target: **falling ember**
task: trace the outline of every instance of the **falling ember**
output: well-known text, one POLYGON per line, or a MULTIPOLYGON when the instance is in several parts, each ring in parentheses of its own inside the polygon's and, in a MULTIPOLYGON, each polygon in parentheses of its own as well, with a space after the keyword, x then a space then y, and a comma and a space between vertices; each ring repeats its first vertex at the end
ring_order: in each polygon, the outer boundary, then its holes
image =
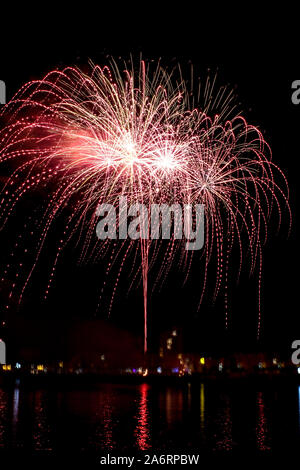
MULTIPOLYGON (((115 295, 122 270, 128 258, 136 260, 132 271, 132 283, 142 278, 144 301, 144 350, 147 351, 147 319, 148 275, 150 268, 158 267, 156 284, 165 280, 172 266, 180 266, 188 276, 192 260, 197 257, 203 266, 203 279, 199 297, 200 304, 206 289, 208 265, 215 256, 217 263, 214 299, 224 285, 225 293, 225 314, 227 327, 227 286, 230 255, 235 244, 239 248, 241 269, 244 251, 250 252, 250 274, 257 265, 259 282, 258 337, 261 325, 260 290, 262 262, 262 247, 266 240, 268 221, 275 206, 278 213, 280 226, 282 202, 289 211, 287 182, 282 172, 271 160, 271 151, 258 128, 248 124, 241 115, 233 115, 232 95, 223 89, 216 91, 214 84, 206 83, 203 103, 196 102, 198 93, 191 99, 192 91, 182 79, 180 83, 158 65, 154 72, 142 60, 136 73, 132 67, 122 72, 113 61, 110 67, 93 66, 89 75, 71 67, 49 73, 43 80, 26 83, 2 111, 1 118, 6 125, 0 131, 0 165, 10 169, 0 196, 0 220, 2 229, 8 223, 18 202, 40 188, 46 193, 44 210, 34 230, 40 234, 30 270, 26 273, 24 264, 20 263, 9 297, 17 295, 20 301, 41 255, 46 240, 54 223, 65 208, 70 208, 65 220, 63 236, 59 237, 57 252, 45 292, 47 298, 64 245, 76 234, 84 238, 79 261, 102 258, 109 253, 110 258, 105 275, 111 274, 113 266, 119 265, 112 294, 111 305, 115 295), (95 233, 97 208, 102 202, 118 207, 119 196, 126 196, 129 204, 142 203, 148 208, 153 204, 203 204, 205 208, 205 244, 201 254, 185 251, 184 243, 172 236, 161 252, 161 240, 123 240, 118 244, 113 240, 96 240, 95 233)), ((2 281, 12 266, 8 264, 3 270, 2 281)), ((20 249, 17 241, 14 249, 20 249)))

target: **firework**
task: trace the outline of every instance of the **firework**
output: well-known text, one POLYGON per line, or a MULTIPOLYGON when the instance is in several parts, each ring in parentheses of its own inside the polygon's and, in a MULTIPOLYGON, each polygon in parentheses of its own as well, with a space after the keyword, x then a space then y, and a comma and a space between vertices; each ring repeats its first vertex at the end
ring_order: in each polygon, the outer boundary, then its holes
MULTIPOLYGON (((227 303, 227 287, 230 256, 235 245, 239 247, 241 269, 244 251, 250 252, 250 273, 258 266, 259 290, 260 294, 262 259, 262 245, 266 242, 268 221, 274 207, 278 212, 280 226, 282 200, 288 207, 288 188, 283 172, 271 161, 271 151, 258 128, 248 124, 242 116, 233 114, 232 95, 224 89, 216 90, 214 82, 207 81, 203 92, 191 97, 193 85, 188 86, 182 79, 175 81, 173 73, 168 73, 159 66, 153 71, 141 60, 137 72, 134 67, 119 69, 114 61, 110 67, 93 66, 88 74, 71 67, 49 73, 43 80, 27 83, 3 109, 2 118, 6 122, 0 133, 0 164, 9 170, 1 195, 0 206, 2 227, 8 223, 19 201, 41 188, 45 196, 44 207, 34 228, 40 234, 29 272, 21 265, 9 296, 18 290, 19 302, 39 260, 43 247, 53 225, 64 210, 68 208, 63 235, 58 241, 58 248, 45 292, 47 297, 63 247, 76 235, 82 240, 80 261, 110 256, 105 275, 111 274, 114 265, 118 267, 111 300, 112 304, 122 270, 129 258, 132 265, 132 285, 141 277, 144 297, 144 350, 147 351, 147 307, 149 270, 157 267, 156 283, 164 281, 175 262, 188 276, 192 261, 196 256, 203 267, 203 277, 199 287, 199 306, 206 290, 208 266, 212 259, 216 259, 216 279, 213 298, 217 296, 223 285, 225 293, 225 321, 228 326, 227 303), (150 208, 151 204, 203 204, 205 208, 205 243, 201 254, 185 251, 183 242, 172 236, 161 252, 161 240, 123 240, 118 243, 108 239, 102 241, 95 238, 97 206, 102 203, 112 204, 117 207, 120 196, 125 196, 130 204, 141 203, 150 208)), ((259 293, 258 324, 257 330, 259 336, 261 319, 259 293)))

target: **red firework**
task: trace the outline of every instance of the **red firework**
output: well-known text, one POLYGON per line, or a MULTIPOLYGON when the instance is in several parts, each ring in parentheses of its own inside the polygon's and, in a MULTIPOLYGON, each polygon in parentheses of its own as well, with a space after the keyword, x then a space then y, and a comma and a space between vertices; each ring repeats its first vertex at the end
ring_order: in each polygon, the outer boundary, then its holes
MULTIPOLYGON (((135 263, 132 271, 132 284, 141 273, 144 296, 144 350, 147 351, 147 319, 148 271, 158 264, 157 283, 165 279, 175 262, 188 276, 195 253, 185 250, 185 244, 172 236, 161 254, 161 240, 124 240, 116 243, 109 240, 101 241, 95 238, 96 210, 101 202, 118 206, 119 196, 126 196, 129 203, 142 203, 149 208, 153 204, 205 204, 205 243, 201 254, 204 278, 199 297, 201 303, 206 288, 208 265, 214 256, 217 260, 217 266, 214 299, 225 283, 226 327, 228 322, 227 315, 227 287, 230 256, 234 245, 239 246, 241 270, 245 248, 250 254, 250 273, 258 264, 260 290, 262 262, 262 247, 267 238, 268 221, 274 207, 278 210, 280 226, 282 200, 289 212, 287 183, 282 171, 271 161, 271 151, 258 128, 248 124, 242 116, 236 115, 230 119, 232 95, 223 89, 218 90, 207 82, 204 94, 204 104, 196 103, 183 79, 173 87, 174 78, 158 65, 153 74, 142 60, 136 73, 133 67, 121 71, 113 61, 111 68, 94 66, 88 75, 74 67, 52 72, 41 80, 27 83, 3 109, 2 117, 7 122, 0 132, 0 164, 9 166, 10 172, 2 189, 0 205, 2 227, 8 222, 17 203, 39 187, 47 188, 47 201, 36 228, 39 233, 39 239, 30 271, 25 274, 23 266, 17 272, 10 296, 18 289, 20 301, 41 253, 51 227, 65 206, 69 206, 71 211, 65 223, 64 233, 58 242, 58 247, 45 296, 48 294, 63 247, 75 233, 85 237, 79 261, 111 254, 106 273, 110 273, 113 266, 119 264, 111 301, 112 303, 126 259, 140 253, 140 263, 135 263)), ((258 322, 258 336, 260 332, 261 313, 259 293, 258 322)))

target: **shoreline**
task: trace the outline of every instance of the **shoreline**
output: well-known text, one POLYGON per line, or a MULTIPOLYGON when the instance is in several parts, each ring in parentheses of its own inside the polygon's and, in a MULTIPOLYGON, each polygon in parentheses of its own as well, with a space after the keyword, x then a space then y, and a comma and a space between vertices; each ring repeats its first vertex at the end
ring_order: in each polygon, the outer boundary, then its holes
POLYGON ((83 374, 79 375, 61 374, 45 374, 41 375, 21 374, 0 374, 0 387, 40 387, 45 388, 60 387, 67 388, 72 387, 76 388, 95 387, 102 385, 134 385, 147 384, 156 386, 163 385, 184 385, 188 384, 195 385, 199 384, 234 385, 275 385, 292 384, 300 386, 300 376, 289 374, 274 375, 270 374, 234 375, 227 375, 217 376, 196 374, 182 377, 162 375, 164 376, 148 375, 149 376, 108 375, 83 374))

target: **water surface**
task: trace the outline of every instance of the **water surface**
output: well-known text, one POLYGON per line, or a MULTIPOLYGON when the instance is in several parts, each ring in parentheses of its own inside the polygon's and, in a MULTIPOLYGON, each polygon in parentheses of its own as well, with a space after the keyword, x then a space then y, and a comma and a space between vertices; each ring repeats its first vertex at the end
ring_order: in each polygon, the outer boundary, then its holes
POLYGON ((101 454, 108 451, 147 451, 166 452, 191 449, 217 452, 222 451, 268 452, 273 450, 298 448, 300 443, 300 388, 296 385, 264 386, 241 384, 225 385, 187 382, 180 384, 102 384, 92 389, 68 390, 50 389, 25 389, 21 385, 10 388, 0 388, 0 450, 13 451, 18 450, 36 454, 43 452, 55 455, 66 453, 83 452, 101 454))

